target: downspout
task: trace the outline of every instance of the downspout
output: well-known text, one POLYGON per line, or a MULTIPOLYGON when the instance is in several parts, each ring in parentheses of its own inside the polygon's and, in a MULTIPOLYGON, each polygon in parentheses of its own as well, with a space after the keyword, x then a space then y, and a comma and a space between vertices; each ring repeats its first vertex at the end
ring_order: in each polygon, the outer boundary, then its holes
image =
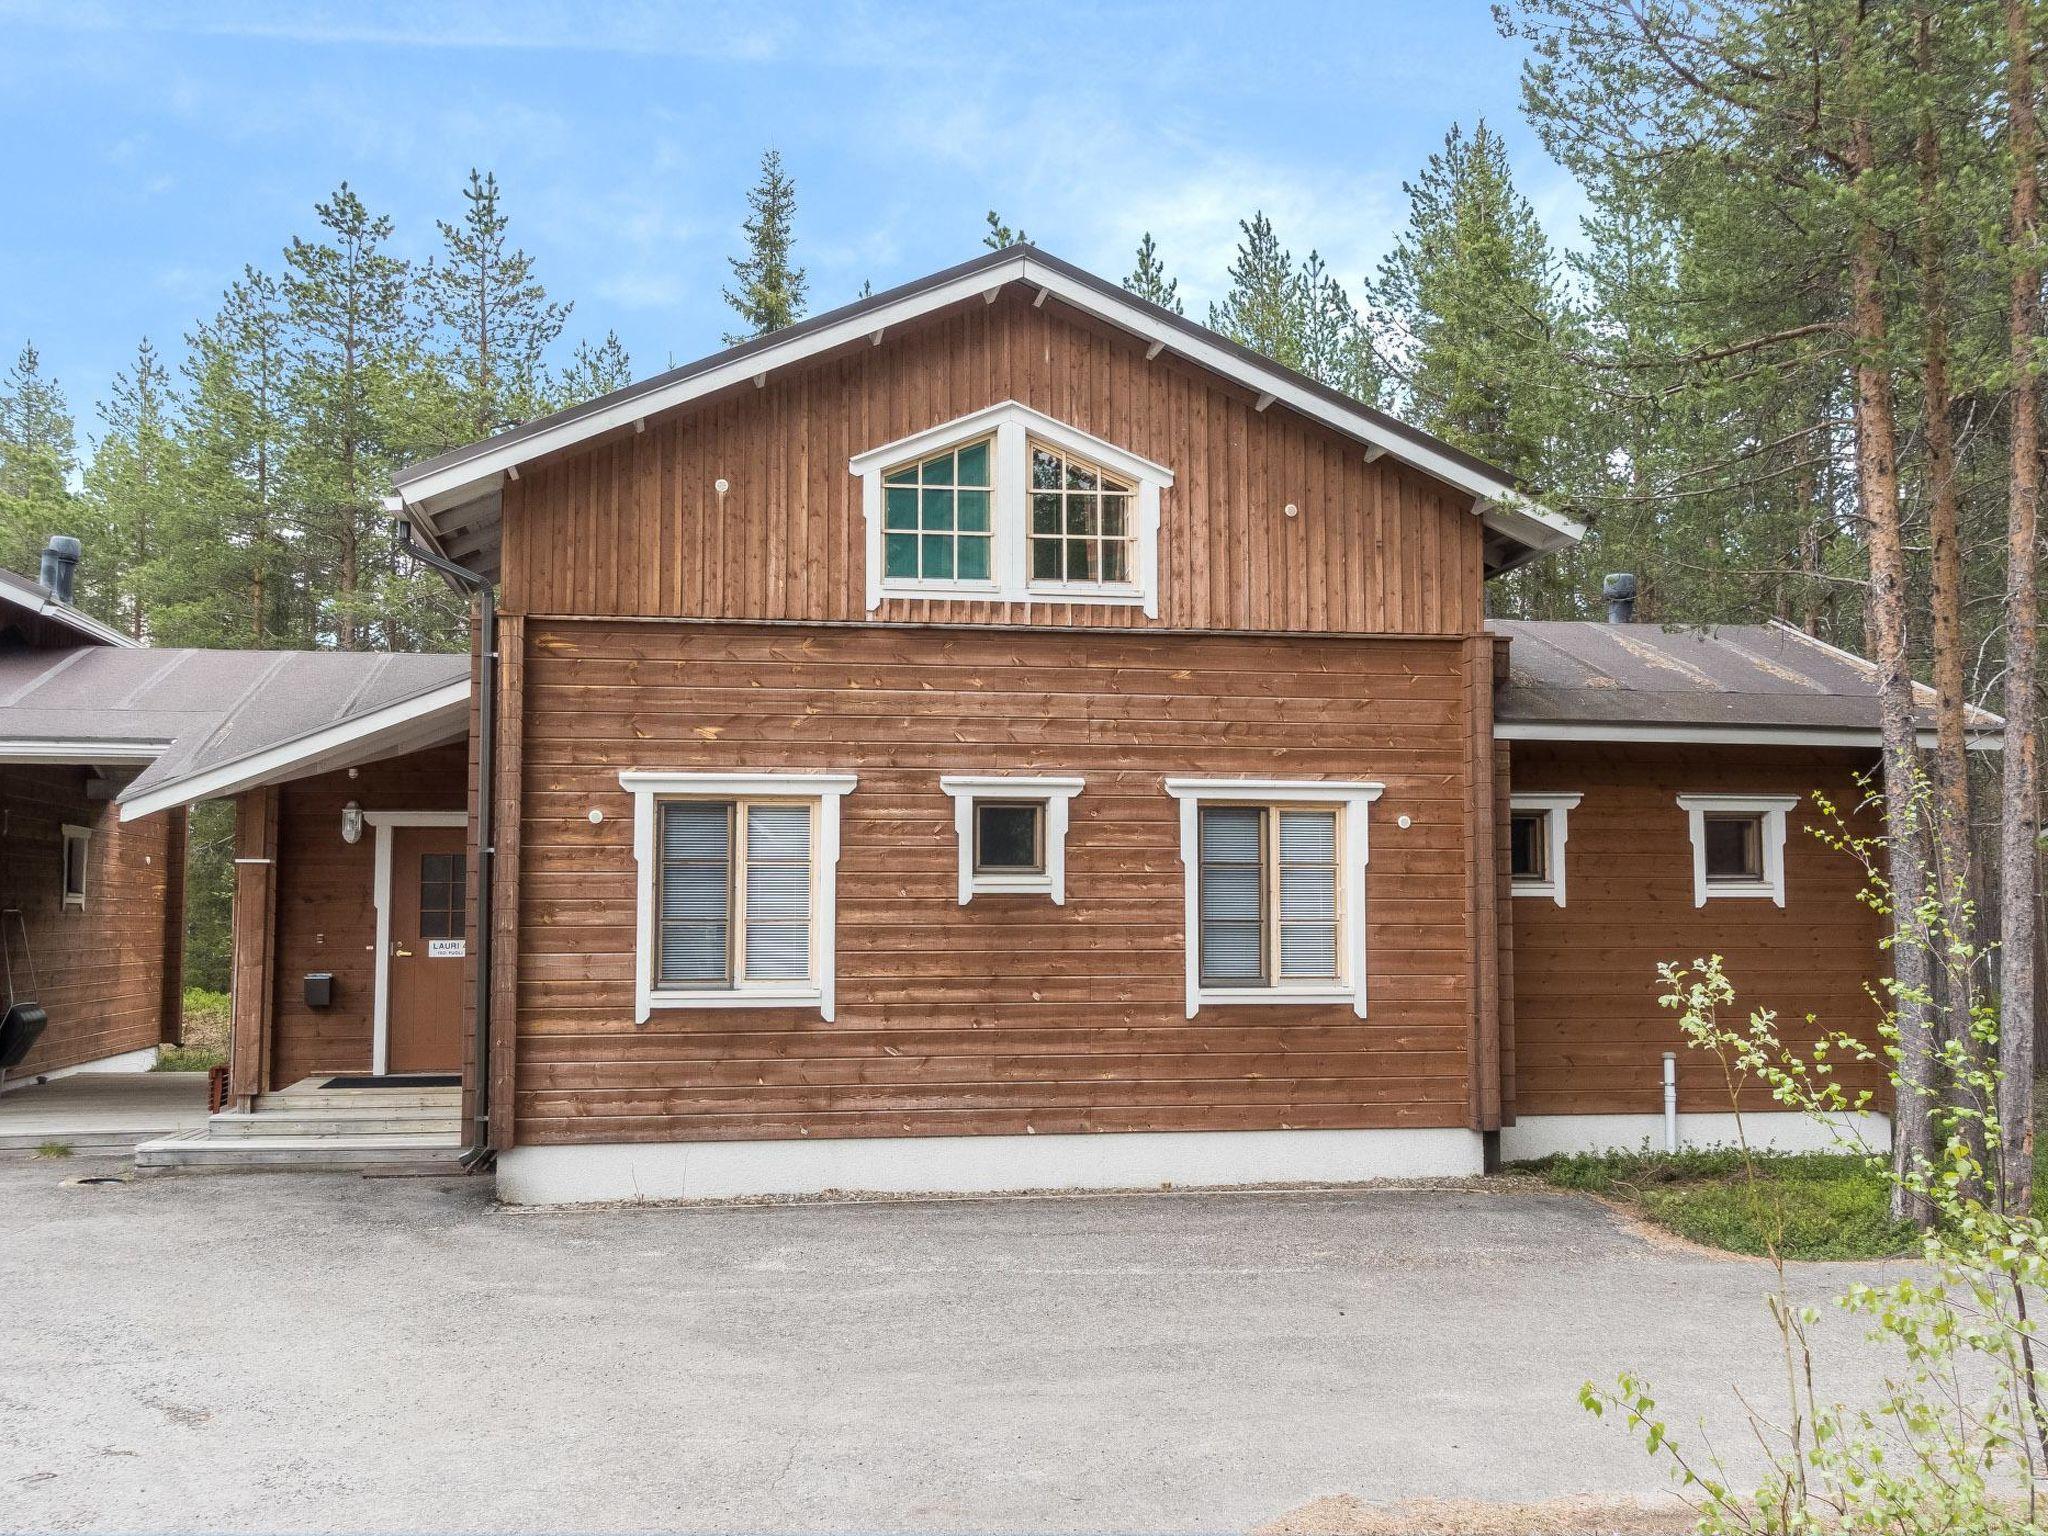
POLYGON ((497 656, 497 631, 494 588, 489 579, 416 542, 401 498, 389 498, 386 509, 394 513, 393 536, 398 549, 476 593, 478 601, 478 676, 477 939, 473 1058, 475 1066, 474 1113, 462 1165, 472 1172, 488 1166, 494 1155, 489 1133, 491 967, 494 867, 495 732, 495 676, 497 656))
POLYGON ((1678 1102, 1675 1052, 1664 1052, 1662 1058, 1664 1127, 1665 1148, 1666 1154, 1676 1154, 1679 1149, 1678 1120, 1678 1102))

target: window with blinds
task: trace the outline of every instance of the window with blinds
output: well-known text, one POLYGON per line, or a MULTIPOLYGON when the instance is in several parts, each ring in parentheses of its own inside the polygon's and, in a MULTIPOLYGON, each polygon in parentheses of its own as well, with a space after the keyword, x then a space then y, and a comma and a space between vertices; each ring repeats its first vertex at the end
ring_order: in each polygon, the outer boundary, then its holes
POLYGON ((812 973, 813 859, 813 806, 807 802, 662 801, 659 821, 658 960, 656 983, 661 988, 714 988, 809 981, 812 973))
POLYGON ((1339 976, 1338 811, 1234 805, 1201 809, 1199 835, 1200 981, 1207 987, 1259 987, 1334 980, 1339 976))

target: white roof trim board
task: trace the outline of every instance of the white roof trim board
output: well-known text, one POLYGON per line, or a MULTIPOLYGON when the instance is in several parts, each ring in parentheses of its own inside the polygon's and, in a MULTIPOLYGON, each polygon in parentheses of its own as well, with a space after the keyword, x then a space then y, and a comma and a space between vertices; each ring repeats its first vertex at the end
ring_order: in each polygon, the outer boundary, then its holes
POLYGON ((124 822, 206 799, 229 795, 263 783, 315 773, 463 738, 468 728, 470 685, 466 678, 163 785, 133 798, 121 797, 119 814, 124 822))
MULTIPOLYGON (((1881 747, 1881 733, 1876 729, 1745 726, 1603 722, 1513 722, 1496 722, 1492 735, 1500 740, 1702 744, 1822 747, 1881 747)), ((2003 735, 1972 732, 1966 744, 1974 750, 2000 750, 2003 735)), ((1933 731, 1918 732, 1919 746, 1932 749, 1937 741, 1933 731)))
POLYGON ((1205 329, 1162 312, 1029 247, 1013 247, 996 258, 970 263, 950 277, 915 285, 879 304, 859 304, 792 329, 786 341, 770 337, 716 356, 656 387, 627 390, 505 434, 503 440, 435 459, 393 477, 398 500, 430 526, 437 514, 492 493, 523 464, 600 436, 843 345, 876 337, 889 328, 1018 281, 1251 389, 1366 445, 1373 458, 1383 452, 1473 497, 1474 509, 1495 531, 1537 553, 1579 541, 1584 526, 1523 496, 1508 480, 1423 434, 1391 430, 1377 411, 1335 395, 1290 370, 1255 357, 1205 329))
POLYGON ((42 764, 73 765, 132 765, 152 762, 171 746, 170 741, 157 739, 105 740, 77 739, 0 739, 0 764, 19 765, 42 764))

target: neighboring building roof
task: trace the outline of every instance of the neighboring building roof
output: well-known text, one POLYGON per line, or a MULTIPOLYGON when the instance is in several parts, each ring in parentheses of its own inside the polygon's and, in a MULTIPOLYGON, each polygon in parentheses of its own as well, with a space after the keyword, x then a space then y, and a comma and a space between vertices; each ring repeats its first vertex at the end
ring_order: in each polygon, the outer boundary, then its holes
POLYGON ((38 581, 0 568, 0 601, 45 621, 71 636, 100 645, 134 649, 141 643, 70 604, 59 601, 50 588, 38 581))
POLYGON ((1488 563, 1498 571, 1581 538, 1582 526, 1523 495, 1506 473, 1410 425, 1275 362, 1201 325, 1031 246, 1011 246, 809 319, 579 405, 408 467, 394 476, 393 513, 412 515, 454 558, 495 557, 500 484, 527 462, 642 423, 646 418, 840 346, 878 336, 889 327, 1019 282, 1212 370, 1365 444, 1371 457, 1385 453, 1473 496, 1489 530, 1488 563))
POLYGON ((280 779, 462 738, 468 728, 469 658, 465 655, 81 647, 0 655, 0 761, 149 765, 119 796, 124 820, 280 779))
MULTIPOLYGON (((1508 680, 1496 693, 1495 734, 1503 739, 1879 745, 1878 671, 1873 663, 1778 622, 1762 626, 1687 626, 1496 620, 1488 628, 1510 639, 1508 680)), ((1996 748, 2004 723, 1996 715, 1971 707, 1968 724, 1976 747, 1996 748)), ((1925 742, 1933 738, 1933 691, 1916 683, 1917 723, 1925 742)))

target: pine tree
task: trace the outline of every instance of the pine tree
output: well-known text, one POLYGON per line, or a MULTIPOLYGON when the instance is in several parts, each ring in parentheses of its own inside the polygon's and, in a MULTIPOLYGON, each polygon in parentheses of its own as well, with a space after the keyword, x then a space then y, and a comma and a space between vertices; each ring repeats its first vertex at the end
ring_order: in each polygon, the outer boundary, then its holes
POLYGON ((1179 296, 1177 279, 1167 277, 1152 234, 1146 231, 1137 249, 1134 269, 1121 286, 1136 296, 1170 310, 1177 315, 1184 314, 1183 304, 1179 296))
POLYGON ((169 374, 152 344, 146 338, 139 344, 133 366, 115 377, 108 400, 98 411, 105 427, 85 474, 86 545, 92 556, 79 572, 77 601, 108 623, 118 624, 139 642, 151 636, 147 572, 155 556, 158 531, 175 503, 181 480, 174 402, 169 374))
POLYGON ((1382 388, 1376 359, 1368 335, 1345 289, 1329 272, 1319 253, 1313 252, 1299 266, 1279 242, 1269 219, 1261 212, 1239 226, 1244 237, 1229 271, 1231 286, 1223 301, 1209 305, 1209 327, 1295 370, 1370 403, 1376 401, 1382 388))
POLYGON ((1531 485, 1542 486, 1554 460, 1562 415, 1553 360, 1567 317, 1555 260, 1535 212, 1514 186, 1503 142, 1482 120, 1469 140, 1455 125, 1414 182, 1404 184, 1410 211, 1371 293, 1376 316, 1389 330, 1399 392, 1410 419, 1531 485))
POLYGON ((448 363, 459 382, 464 439, 481 439, 544 409, 544 355, 563 330, 571 306, 551 303, 533 273, 533 258, 507 241, 508 224, 495 176, 472 169, 464 194, 465 206, 460 222, 437 221, 443 244, 442 257, 421 276, 429 316, 446 332, 449 348, 448 363))
POLYGON ((553 378, 548 389, 548 409, 564 409, 619 389, 632 382, 630 357, 614 330, 608 330, 603 340, 594 346, 586 341, 577 343, 569 365, 553 378))
POLYGON ((986 215, 986 232, 982 243, 991 250, 1002 250, 1014 245, 1028 245, 1032 243, 1026 233, 1020 228, 1014 231, 1001 220, 996 211, 990 209, 986 215))
POLYGON ((70 483, 77 470, 75 426, 59 384, 42 373, 39 355, 32 342, 26 342, 0 385, 0 568, 34 572, 42 549, 51 533, 76 533, 69 525, 76 512, 70 483))
POLYGON ((432 440, 422 421, 446 421, 448 390, 427 377, 420 327, 408 309, 409 264, 385 251, 393 226, 388 216, 372 215, 345 181, 329 199, 315 206, 324 236, 316 242, 294 237, 286 251, 283 285, 291 359, 289 385, 293 431, 288 466, 299 526, 315 565, 309 573, 323 597, 322 633, 344 649, 364 648, 379 625, 387 645, 399 644, 404 625, 387 600, 395 568, 383 531, 380 504, 392 468, 432 440))
POLYGON ((739 287, 724 289, 724 298, 748 328, 724 337, 729 346, 782 329, 804 316, 805 270, 791 265, 795 195, 794 181, 785 173, 779 152, 771 148, 763 155, 760 178, 746 196, 750 212, 743 224, 747 248, 745 256, 728 259, 739 287))

